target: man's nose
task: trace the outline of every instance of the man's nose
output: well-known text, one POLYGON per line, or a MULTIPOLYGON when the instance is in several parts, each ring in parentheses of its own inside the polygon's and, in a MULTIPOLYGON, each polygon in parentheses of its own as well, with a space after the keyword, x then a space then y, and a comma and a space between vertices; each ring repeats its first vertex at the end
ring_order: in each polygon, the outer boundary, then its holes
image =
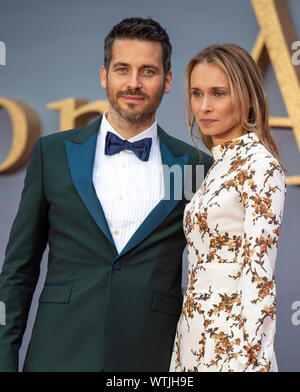
POLYGON ((140 78, 138 72, 131 72, 128 79, 127 86, 129 89, 136 90, 141 88, 142 86, 140 78))

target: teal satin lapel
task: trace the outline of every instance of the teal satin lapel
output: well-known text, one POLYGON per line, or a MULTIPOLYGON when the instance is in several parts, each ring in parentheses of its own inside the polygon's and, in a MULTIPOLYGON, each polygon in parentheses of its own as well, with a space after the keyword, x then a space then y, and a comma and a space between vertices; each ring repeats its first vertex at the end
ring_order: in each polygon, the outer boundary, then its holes
MULTIPOLYGON (((74 185, 83 202, 96 223, 110 242, 115 246, 105 215, 96 193, 93 183, 93 169, 94 159, 97 137, 98 133, 96 132, 85 142, 81 144, 65 141, 65 145, 69 167, 74 185)), ((128 242, 123 250, 117 257, 118 258, 129 251, 143 240, 154 231, 165 218, 169 215, 179 202, 174 193, 174 182, 168 179, 168 173, 167 169, 164 173, 165 190, 169 186, 171 189, 169 197, 161 200, 149 214, 128 242)), ((167 168, 175 167, 180 168, 182 175, 182 191, 180 196, 182 196, 184 179, 184 166, 188 164, 189 159, 189 155, 183 155, 175 158, 167 147, 164 142, 160 141, 160 146, 163 165, 167 168)))
POLYGON ((108 240, 115 246, 113 239, 102 208, 96 193, 93 183, 93 169, 94 159, 97 137, 98 133, 96 131, 88 140, 82 144, 72 143, 74 142, 65 141, 65 145, 67 156, 69 166, 73 183, 83 202, 91 215, 108 240))

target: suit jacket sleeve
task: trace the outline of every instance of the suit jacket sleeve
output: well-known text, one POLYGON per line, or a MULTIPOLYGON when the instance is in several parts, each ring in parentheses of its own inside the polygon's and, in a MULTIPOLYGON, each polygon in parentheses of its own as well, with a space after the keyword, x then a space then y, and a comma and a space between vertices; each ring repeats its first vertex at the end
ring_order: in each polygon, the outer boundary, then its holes
POLYGON ((48 207, 43 190, 43 167, 42 162, 41 139, 39 139, 35 145, 27 169, 19 208, 12 227, 5 255, 4 265, 0 277, 0 300, 5 304, 6 312, 6 325, 0 325, 0 371, 18 371, 18 354, 24 332, 26 327, 28 315, 32 298, 40 272, 40 262, 47 243, 48 231, 48 207))

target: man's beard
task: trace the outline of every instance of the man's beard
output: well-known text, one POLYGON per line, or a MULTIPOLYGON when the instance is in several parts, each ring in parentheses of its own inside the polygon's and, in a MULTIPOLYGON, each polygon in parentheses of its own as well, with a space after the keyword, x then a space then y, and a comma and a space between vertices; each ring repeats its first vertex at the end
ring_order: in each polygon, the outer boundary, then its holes
MULTIPOLYGON (((108 84, 107 90, 107 94, 108 100, 111 106, 119 115, 123 119, 129 122, 142 122, 146 121, 153 116, 159 106, 163 96, 164 92, 164 84, 161 88, 157 94, 153 97, 151 106, 146 106, 143 111, 132 111, 121 108, 117 100, 123 96, 129 96, 131 95, 143 97, 145 99, 149 99, 149 96, 141 91, 137 90, 127 90, 118 92, 115 97, 110 93, 110 89, 108 84)), ((134 108, 136 104, 132 103, 127 103, 128 107, 134 108)))

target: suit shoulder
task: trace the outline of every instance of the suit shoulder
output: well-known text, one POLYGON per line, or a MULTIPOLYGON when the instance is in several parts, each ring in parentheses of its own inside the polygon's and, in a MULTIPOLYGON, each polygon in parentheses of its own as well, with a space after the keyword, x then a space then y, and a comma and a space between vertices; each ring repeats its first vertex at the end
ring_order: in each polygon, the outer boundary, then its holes
POLYGON ((160 136, 162 136, 162 138, 163 142, 165 138, 168 138, 168 142, 172 144, 172 149, 175 155, 183 155, 188 154, 192 156, 194 162, 197 163, 206 163, 208 164, 213 162, 212 157, 207 153, 200 149, 198 149, 190 144, 170 135, 160 128, 159 130, 160 132, 160 136))
POLYGON ((182 154, 188 154, 192 156, 192 163, 195 164, 203 164, 206 166, 211 166, 213 162, 213 159, 211 155, 201 149, 195 147, 186 142, 172 136, 170 136, 176 144, 180 150, 182 154))
POLYGON ((97 120, 85 126, 75 128, 64 131, 55 132, 47 135, 41 136, 41 143, 45 146, 50 146, 54 144, 60 143, 64 143, 66 141, 82 142, 89 137, 99 129, 100 123, 100 119, 97 120))
POLYGON ((72 132, 72 136, 77 130, 78 129, 71 129, 73 130, 61 131, 56 131, 47 135, 40 136, 41 142, 44 145, 49 145, 53 143, 62 142, 60 141, 68 140, 70 137, 72 132))
POLYGON ((175 137, 171 136, 170 137, 175 145, 178 147, 178 150, 183 153, 193 154, 197 153, 197 149, 193 146, 188 143, 181 140, 175 137))

